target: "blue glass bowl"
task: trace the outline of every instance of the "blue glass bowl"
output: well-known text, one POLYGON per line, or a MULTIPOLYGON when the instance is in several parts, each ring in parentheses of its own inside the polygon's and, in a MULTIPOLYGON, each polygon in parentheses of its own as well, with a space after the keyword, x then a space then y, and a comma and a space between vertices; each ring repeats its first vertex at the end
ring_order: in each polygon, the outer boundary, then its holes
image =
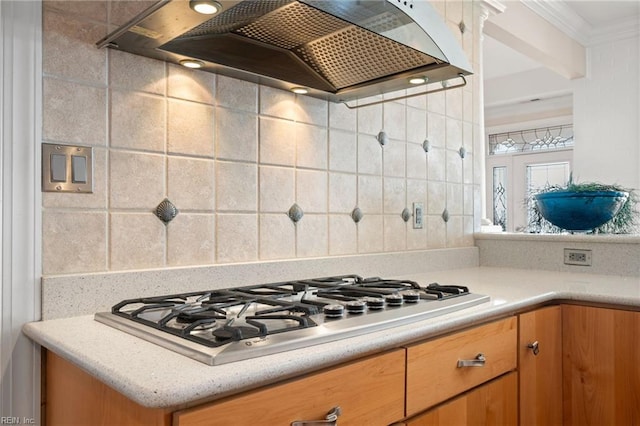
POLYGON ((582 191, 558 190, 535 195, 539 210, 543 217, 557 227, 570 231, 587 231, 592 230, 606 223, 616 215, 628 197, 628 193, 621 191, 582 191))

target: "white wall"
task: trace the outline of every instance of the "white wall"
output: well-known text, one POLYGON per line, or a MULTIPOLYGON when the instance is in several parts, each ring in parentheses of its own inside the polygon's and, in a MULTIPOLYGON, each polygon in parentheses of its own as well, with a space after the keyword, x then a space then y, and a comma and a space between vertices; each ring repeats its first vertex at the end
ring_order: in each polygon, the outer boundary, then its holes
POLYGON ((597 181, 605 183, 615 183, 636 189, 640 187, 640 34, 632 37, 600 44, 589 48, 590 64, 588 76, 574 81, 574 129, 577 143, 574 152, 574 177, 581 181, 597 181))

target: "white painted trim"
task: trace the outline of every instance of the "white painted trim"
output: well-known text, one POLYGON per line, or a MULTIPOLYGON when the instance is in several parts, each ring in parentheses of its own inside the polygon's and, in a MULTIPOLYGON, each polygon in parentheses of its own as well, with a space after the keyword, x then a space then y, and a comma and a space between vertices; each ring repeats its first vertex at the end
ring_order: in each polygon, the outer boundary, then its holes
POLYGON ((0 5, 0 102, 0 159, 1 189, 0 218, 2 241, 0 276, 0 364, 1 368, 0 399, 0 412, 2 417, 18 417, 23 425, 28 418, 40 425, 40 348, 22 333, 22 324, 41 318, 40 282, 41 276, 41 234, 40 149, 42 113, 42 1, 11 1, 1 0, 0 5))
POLYGON ((586 47, 627 38, 638 37, 640 34, 640 19, 633 17, 615 23, 610 25, 599 27, 594 27, 577 14, 565 1, 559 0, 552 1, 544 0, 520 0, 523 4, 556 27, 567 35, 586 47))
POLYGON ((575 40, 584 46, 588 45, 592 29, 591 25, 587 22, 568 6, 565 1, 559 0, 554 1, 542 0, 521 0, 523 4, 556 27, 567 35, 575 40))

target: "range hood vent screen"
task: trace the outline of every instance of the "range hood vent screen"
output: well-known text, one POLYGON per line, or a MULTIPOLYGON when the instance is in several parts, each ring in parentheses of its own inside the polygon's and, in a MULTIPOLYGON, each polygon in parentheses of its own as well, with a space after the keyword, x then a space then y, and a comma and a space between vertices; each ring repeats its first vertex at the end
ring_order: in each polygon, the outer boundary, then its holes
POLYGON ((427 78, 432 83, 470 74, 471 67, 446 26, 426 1, 404 6, 390 0, 243 0, 219 0, 226 8, 214 17, 199 16, 189 9, 187 1, 163 0, 98 43, 99 47, 108 46, 134 53, 175 62, 185 59, 197 59, 206 63, 204 70, 223 74, 285 89, 300 85, 310 89, 310 95, 343 102, 409 88, 408 81, 411 77, 427 78))
MULTIPOLYGON (((327 90, 327 82, 332 92, 423 66, 435 63, 433 58, 416 50, 357 26, 301 2, 276 1, 272 2, 243 2, 186 33, 161 48, 180 54, 183 45, 191 40, 195 43, 205 43, 204 38, 208 37, 212 45, 209 51, 214 53, 225 41, 225 30, 234 35, 247 38, 257 44, 256 49, 262 44, 286 50, 295 55, 291 60, 301 60, 318 74, 323 83, 314 85, 307 81, 303 83, 317 89, 327 90), (180 48, 174 48, 178 41, 180 48)), ((392 28, 400 24, 391 14, 384 14, 366 18, 375 20, 374 25, 379 28, 383 27, 392 28)), ((227 59, 225 65, 250 71, 249 64, 244 57, 240 56, 234 61, 227 59)), ((219 58, 204 56, 201 48, 198 59, 213 61, 219 58)))

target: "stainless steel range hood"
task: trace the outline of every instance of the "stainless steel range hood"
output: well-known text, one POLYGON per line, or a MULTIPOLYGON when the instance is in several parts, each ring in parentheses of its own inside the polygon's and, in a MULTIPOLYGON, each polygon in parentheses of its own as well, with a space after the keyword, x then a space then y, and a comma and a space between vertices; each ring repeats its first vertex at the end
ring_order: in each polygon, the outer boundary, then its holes
POLYGON ((191 9, 188 0, 163 0, 154 5, 99 42, 98 47, 106 46, 141 55, 176 63, 188 59, 198 59, 205 70, 287 90, 297 87, 305 87, 310 95, 338 102, 345 102, 413 87, 408 81, 413 78, 427 78, 430 84, 442 82, 434 91, 465 85, 464 75, 471 75, 471 66, 450 30, 427 1, 407 0, 272 0, 218 1, 222 8, 216 15, 202 15, 191 9), (459 78, 464 82, 452 85, 443 82, 459 78))

